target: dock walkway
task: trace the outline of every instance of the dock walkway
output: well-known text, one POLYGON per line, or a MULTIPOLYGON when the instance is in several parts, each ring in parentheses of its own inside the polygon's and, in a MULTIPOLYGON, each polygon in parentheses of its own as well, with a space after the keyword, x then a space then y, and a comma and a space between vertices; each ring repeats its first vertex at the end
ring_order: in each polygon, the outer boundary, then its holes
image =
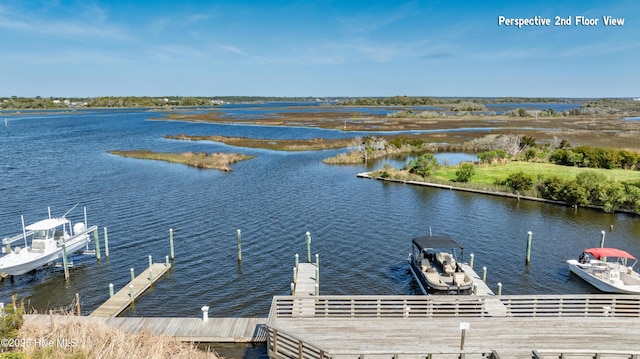
POLYGON ((25 323, 37 325, 51 325, 51 323, 60 324, 71 322, 101 322, 110 327, 117 328, 128 333, 136 333, 147 332, 157 335, 166 335, 174 337, 178 340, 187 342, 244 343, 258 343, 266 341, 266 326, 267 318, 209 318, 206 322, 199 318, 184 318, 172 317, 168 318, 154 317, 115 317, 111 318, 92 316, 52 315, 24 315, 25 323))
POLYGON ((316 274, 316 265, 312 263, 298 263, 297 278, 295 285, 294 296, 315 296, 316 274))
POLYGON ((165 274, 172 266, 162 263, 154 263, 131 281, 90 314, 90 316, 105 317, 111 318, 117 316, 122 312, 130 305, 132 300, 131 295, 131 290, 130 286, 133 285, 133 300, 134 300, 144 293, 151 285, 165 274), (152 274, 150 279, 150 270, 152 274))

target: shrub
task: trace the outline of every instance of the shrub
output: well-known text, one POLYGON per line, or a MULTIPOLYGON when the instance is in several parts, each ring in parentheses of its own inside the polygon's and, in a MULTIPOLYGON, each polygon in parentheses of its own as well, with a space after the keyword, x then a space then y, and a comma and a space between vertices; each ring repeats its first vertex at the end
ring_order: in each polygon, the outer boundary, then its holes
POLYGON ((407 170, 411 173, 419 175, 425 178, 429 176, 437 169, 439 165, 437 160, 433 154, 427 153, 415 159, 408 162, 407 166, 407 170))
POLYGON ((503 184, 507 186, 514 192, 525 192, 533 187, 534 180, 532 176, 525 173, 521 171, 514 173, 509 175, 503 184))
POLYGON ((460 165, 460 167, 456 172, 456 181, 459 182, 468 182, 471 177, 475 174, 475 167, 473 164, 469 163, 464 163, 460 165))

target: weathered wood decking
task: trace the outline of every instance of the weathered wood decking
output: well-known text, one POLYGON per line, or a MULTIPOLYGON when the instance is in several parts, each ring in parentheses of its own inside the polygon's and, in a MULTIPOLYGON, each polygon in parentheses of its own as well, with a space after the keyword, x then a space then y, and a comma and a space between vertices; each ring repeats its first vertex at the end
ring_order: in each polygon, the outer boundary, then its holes
POLYGON ((132 302, 130 285, 133 285, 133 300, 134 300, 144 293, 152 284, 160 278, 170 269, 171 265, 162 263, 154 263, 131 281, 90 314, 90 316, 105 317, 114 317, 118 315, 128 307, 132 302), (150 273, 152 274, 150 279, 150 273))
POLYGON ((209 318, 206 322, 199 318, 121 317, 110 318, 93 316, 50 315, 24 315, 25 322, 29 324, 51 325, 52 321, 56 324, 76 321, 91 322, 102 322, 108 326, 120 329, 128 333, 140 333, 146 331, 153 334, 171 336, 181 341, 198 342, 236 343, 259 342, 266 342, 266 326, 267 318, 209 318))
POLYGON ((495 352, 502 358, 531 358, 533 350, 543 353, 571 353, 562 357, 581 358, 594 358, 594 353, 612 353, 618 356, 597 356, 601 358, 631 358, 631 354, 640 354, 640 296, 602 295, 569 295, 565 296, 366 296, 321 296, 306 300, 315 302, 313 315, 295 310, 297 297, 275 297, 268 322, 269 340, 268 348, 271 358, 431 358, 460 358, 460 352, 467 358, 489 358, 495 352), (486 306, 497 300, 503 304, 505 310, 497 313, 486 306), (463 350, 461 350, 461 323, 468 323, 463 350), (573 356, 581 352, 583 356, 573 356))
POLYGON ((297 279, 295 285, 295 296, 307 297, 315 295, 316 281, 316 265, 312 263, 299 263, 297 271, 297 279))

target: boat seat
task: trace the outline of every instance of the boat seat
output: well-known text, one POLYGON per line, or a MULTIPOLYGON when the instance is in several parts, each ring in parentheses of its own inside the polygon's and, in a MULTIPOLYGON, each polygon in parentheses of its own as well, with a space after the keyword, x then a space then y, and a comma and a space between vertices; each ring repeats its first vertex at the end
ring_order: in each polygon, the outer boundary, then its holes
POLYGON ((453 276, 453 281, 456 285, 460 286, 465 284, 465 273, 461 272, 455 272, 453 276))
POLYGON ((425 274, 427 281, 429 282, 439 284, 437 283, 442 283, 440 276, 438 272, 434 270, 435 271, 427 271, 425 274))
POLYGON ((456 265, 455 261, 451 261, 451 262, 446 261, 444 262, 443 263, 443 272, 446 274, 454 274, 456 271, 456 265))
POLYGON ((46 247, 46 243, 39 241, 34 241, 32 244, 31 248, 31 252, 42 253, 43 253, 46 247))
POLYGON ((430 268, 431 268, 430 262, 427 258, 423 258, 421 261, 421 268, 423 272, 425 272, 430 268))

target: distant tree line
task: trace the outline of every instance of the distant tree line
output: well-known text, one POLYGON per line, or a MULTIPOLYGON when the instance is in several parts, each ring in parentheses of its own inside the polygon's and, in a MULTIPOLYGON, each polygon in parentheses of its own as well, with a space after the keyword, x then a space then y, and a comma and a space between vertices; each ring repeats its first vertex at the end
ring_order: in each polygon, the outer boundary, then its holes
POLYGON ((104 108, 142 108, 175 107, 208 106, 217 105, 225 103, 253 103, 276 102, 313 102, 326 103, 333 100, 325 98, 305 97, 276 97, 240 96, 195 97, 169 96, 152 97, 136 96, 104 96, 92 98, 71 98, 54 97, 44 98, 39 96, 32 98, 12 96, 8 97, 0 98, 0 109, 59 109, 73 107, 104 108))

